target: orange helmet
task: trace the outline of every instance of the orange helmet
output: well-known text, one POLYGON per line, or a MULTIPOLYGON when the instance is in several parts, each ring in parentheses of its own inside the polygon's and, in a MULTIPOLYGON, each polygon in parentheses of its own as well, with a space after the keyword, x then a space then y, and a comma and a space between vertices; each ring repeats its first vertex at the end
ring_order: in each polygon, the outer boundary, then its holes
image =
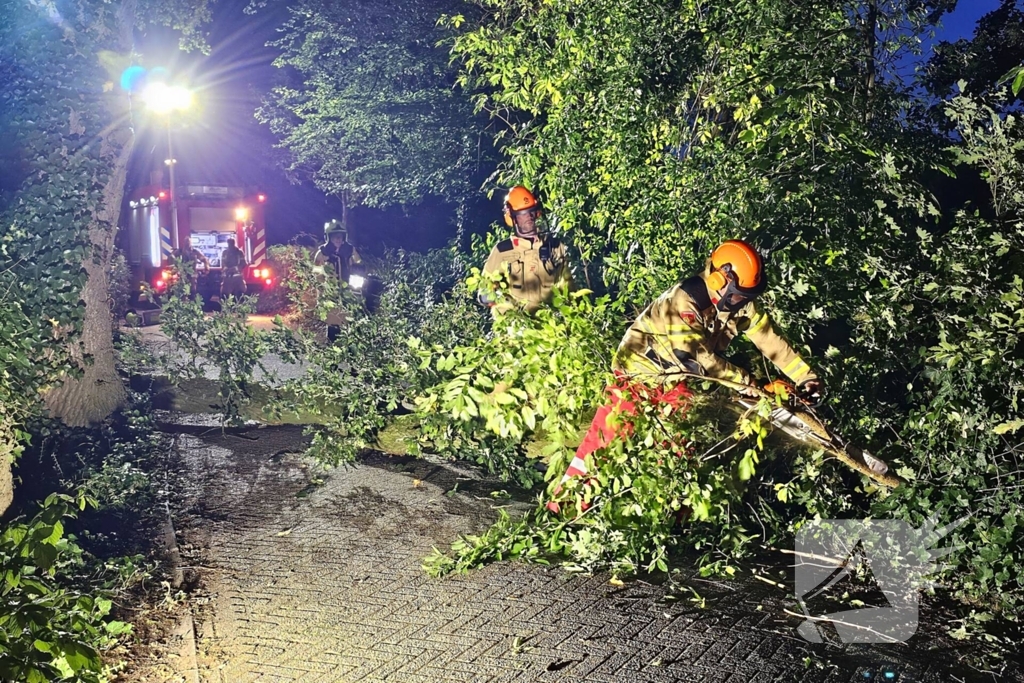
POLYGON ((505 197, 504 206, 504 216, 506 224, 510 227, 514 227, 513 215, 521 211, 533 209, 537 211, 538 217, 540 214, 540 204, 536 198, 525 186, 517 185, 512 188, 505 197))
POLYGON ((725 311, 735 311, 763 292, 767 284, 762 257, 752 246, 742 240, 728 240, 712 251, 710 271, 706 279, 709 290, 716 292, 721 291, 721 297, 717 304, 719 309, 725 311))

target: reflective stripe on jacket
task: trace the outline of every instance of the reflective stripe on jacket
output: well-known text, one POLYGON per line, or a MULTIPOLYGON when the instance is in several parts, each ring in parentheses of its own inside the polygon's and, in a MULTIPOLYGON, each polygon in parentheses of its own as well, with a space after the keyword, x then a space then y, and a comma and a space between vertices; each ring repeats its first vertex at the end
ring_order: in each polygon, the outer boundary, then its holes
POLYGON ((748 374, 719 355, 742 332, 780 371, 797 384, 816 377, 810 367, 776 331, 768 314, 757 309, 752 301, 734 313, 719 312, 714 305, 702 309, 681 283, 669 289, 639 315, 626 333, 615 355, 613 368, 642 379, 649 379, 657 383, 667 382, 680 372, 689 372, 750 385, 751 380, 748 374))
MULTIPOLYGON (((534 312, 543 304, 550 303, 553 289, 557 286, 571 287, 571 278, 568 266, 568 248, 556 238, 547 236, 534 240, 518 237, 502 240, 492 250, 483 269, 484 274, 503 272, 509 287, 506 293, 530 313, 534 312)), ((498 304, 497 309, 507 309, 511 304, 498 304)))

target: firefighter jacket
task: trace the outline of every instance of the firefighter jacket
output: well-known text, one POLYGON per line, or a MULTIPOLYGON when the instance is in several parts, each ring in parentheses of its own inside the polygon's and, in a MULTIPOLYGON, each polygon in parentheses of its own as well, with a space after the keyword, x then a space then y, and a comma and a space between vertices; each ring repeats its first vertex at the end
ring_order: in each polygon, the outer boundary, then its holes
POLYGON ((734 313, 720 312, 713 304, 702 275, 697 275, 667 291, 639 315, 625 335, 617 351, 613 364, 615 370, 660 384, 672 381, 672 375, 682 372, 705 375, 744 384, 751 384, 751 379, 747 372, 729 362, 720 355, 738 334, 743 333, 767 359, 796 384, 817 378, 809 366, 775 330, 768 314, 758 310, 752 301, 734 313))
POLYGON ((328 263, 333 269, 335 275, 343 282, 347 283, 351 270, 351 266, 362 262, 360 257, 354 246, 345 241, 337 247, 329 241, 325 244, 320 246, 316 256, 315 263, 320 264, 328 263))
POLYGON ((228 247, 223 251, 221 259, 226 275, 241 275, 241 269, 247 264, 243 253, 238 247, 228 247))
MULTIPOLYGON (((535 239, 513 237, 499 242, 491 251, 483 270, 485 274, 503 272, 509 287, 506 293, 524 308, 525 312, 532 313, 551 300, 553 289, 557 286, 571 287, 567 247, 554 237, 546 235, 535 239)), ((510 303, 498 303, 493 310, 498 314, 512 307, 510 303)), ((482 295, 482 300, 489 301, 490 297, 482 295)))

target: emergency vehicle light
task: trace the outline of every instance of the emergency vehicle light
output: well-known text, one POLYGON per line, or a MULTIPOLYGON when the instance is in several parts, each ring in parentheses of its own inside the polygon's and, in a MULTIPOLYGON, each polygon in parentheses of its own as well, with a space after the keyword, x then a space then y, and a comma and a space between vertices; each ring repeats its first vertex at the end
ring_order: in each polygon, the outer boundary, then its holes
POLYGON ((129 202, 130 207, 134 209, 134 208, 138 207, 139 203, 133 200, 129 202))
POLYGON ((164 199, 167 197, 167 193, 164 191, 160 191, 158 195, 160 199, 164 199))
POLYGON ((257 197, 258 201, 262 203, 263 201, 264 203, 266 199, 266 195, 264 194, 259 194, 257 197))
POLYGON ((247 217, 248 213, 247 208, 243 207, 238 207, 235 211, 235 216, 236 220, 241 221, 245 221, 247 217))

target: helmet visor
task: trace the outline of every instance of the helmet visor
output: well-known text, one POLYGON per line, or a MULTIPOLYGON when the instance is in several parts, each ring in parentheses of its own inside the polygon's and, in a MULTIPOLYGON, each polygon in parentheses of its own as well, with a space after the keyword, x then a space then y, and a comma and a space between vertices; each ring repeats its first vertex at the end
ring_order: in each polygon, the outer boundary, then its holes
POLYGON ((538 229, 537 220, 540 215, 540 208, 536 206, 511 212, 513 226, 518 234, 524 236, 532 236, 538 233, 538 229))
POLYGON ((735 312, 756 298, 765 288, 765 278, 763 277, 756 287, 750 288, 741 287, 738 283, 738 278, 729 265, 727 265, 720 270, 726 276, 727 284, 722 291, 717 307, 722 311, 735 312))
POLYGON ((516 211, 512 211, 511 214, 514 217, 525 216, 529 216, 535 219, 539 216, 540 212, 540 208, 535 206, 516 211))

